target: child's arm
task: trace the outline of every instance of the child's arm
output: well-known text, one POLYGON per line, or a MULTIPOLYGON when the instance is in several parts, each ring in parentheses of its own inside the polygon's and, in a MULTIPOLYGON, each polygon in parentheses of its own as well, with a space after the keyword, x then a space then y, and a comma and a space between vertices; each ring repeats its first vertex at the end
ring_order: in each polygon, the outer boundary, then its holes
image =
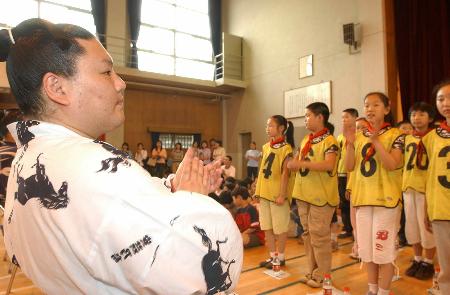
POLYGON ((283 168, 281 177, 280 188, 279 196, 276 198, 275 203, 279 205, 283 205, 286 199, 287 189, 288 180, 289 176, 288 164, 291 160, 292 161, 291 157, 287 157, 284 162, 283 164, 283 168))
POLYGON ((300 164, 298 163, 302 162, 299 160, 300 148, 298 148, 294 156, 289 161, 287 164, 287 168, 292 171, 298 171, 300 168, 300 164))
POLYGON ((355 131, 356 131, 354 126, 352 125, 344 125, 343 128, 343 134, 345 138, 346 149, 346 153, 344 161, 344 165, 347 172, 351 172, 354 170, 355 164, 355 148, 354 144, 356 139, 355 131))
POLYGON ((330 152, 325 154, 325 159, 322 161, 297 161, 297 166, 298 164, 299 168, 312 170, 315 171, 333 171, 336 163, 337 157, 336 153, 332 152, 330 152))
POLYGON ((374 146, 380 160, 385 169, 389 171, 392 171, 400 167, 402 163, 402 160, 403 154, 401 149, 393 148, 390 152, 386 150, 382 144, 379 140, 377 133, 375 133, 375 135, 371 137, 372 143, 374 146))
POLYGON ((352 188, 354 176, 352 171, 352 173, 348 173, 348 178, 346 186, 345 198, 350 201, 352 188))

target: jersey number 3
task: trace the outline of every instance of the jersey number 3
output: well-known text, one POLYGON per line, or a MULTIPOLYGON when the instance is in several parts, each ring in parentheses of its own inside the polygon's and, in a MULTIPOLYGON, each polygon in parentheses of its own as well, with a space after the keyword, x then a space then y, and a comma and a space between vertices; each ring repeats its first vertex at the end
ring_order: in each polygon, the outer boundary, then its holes
MULTIPOLYGON (((438 180, 441 185, 446 188, 450 188, 450 183, 448 180, 446 175, 440 175, 439 177, 438 175, 438 180)), ((446 146, 439 152, 438 157, 441 158, 445 158, 450 151, 450 146, 446 146)), ((447 170, 450 169, 450 162, 447 162, 447 170)))

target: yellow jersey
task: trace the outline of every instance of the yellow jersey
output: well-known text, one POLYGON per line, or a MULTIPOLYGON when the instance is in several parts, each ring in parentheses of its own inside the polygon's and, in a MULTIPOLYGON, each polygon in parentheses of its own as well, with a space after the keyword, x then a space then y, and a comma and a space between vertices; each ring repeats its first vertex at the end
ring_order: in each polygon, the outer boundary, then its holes
MULTIPOLYGON (((372 144, 370 139, 371 133, 367 129, 357 133, 355 143, 355 166, 353 171, 351 189, 351 199, 353 207, 364 206, 377 206, 391 208, 395 207, 400 203, 402 194, 401 186, 402 182, 402 167, 391 171, 384 168, 375 150, 373 155, 366 159, 365 158, 372 144)), ((394 149, 404 150, 404 137, 397 128, 392 128, 388 126, 381 129, 378 136, 379 140, 383 146, 388 152, 394 149)))
POLYGON ((421 139, 425 147, 427 157, 429 161, 429 166, 427 170, 426 177, 425 193, 427 202, 428 213, 430 220, 450 220, 450 136, 450 132, 449 132, 439 127, 430 132, 421 139))
POLYGON ((425 182, 426 172, 428 165, 428 160, 425 156, 421 163, 417 163, 417 152, 421 137, 416 136, 412 135, 405 135, 405 143, 404 164, 403 175, 402 190, 405 191, 409 188, 421 193, 425 193, 425 182))
MULTIPOLYGON (((296 174, 294 188, 292 197, 311 204, 317 206, 323 206, 327 204, 331 206, 337 206, 339 202, 337 174, 337 160, 333 171, 326 172, 324 171, 316 171, 305 169, 299 170, 296 174)), ((337 143, 336 139, 328 132, 312 140, 311 148, 306 159, 313 162, 324 161, 327 153, 336 153, 338 159, 339 155, 338 141, 337 143)), ((302 141, 300 149, 301 150, 309 140, 307 135, 302 141)))
POLYGON ((338 160, 338 165, 337 170, 338 176, 347 176, 347 172, 345 166, 346 145, 346 140, 342 133, 336 138, 340 152, 338 160))
MULTIPOLYGON (((285 142, 275 144, 271 148, 270 143, 266 143, 262 148, 262 160, 258 175, 255 195, 273 202, 279 196, 281 183, 281 179, 284 163, 288 157, 292 157, 292 149, 291 145, 285 142)), ((290 199, 292 194, 292 185, 289 185, 289 179, 288 181, 286 198, 290 199)))

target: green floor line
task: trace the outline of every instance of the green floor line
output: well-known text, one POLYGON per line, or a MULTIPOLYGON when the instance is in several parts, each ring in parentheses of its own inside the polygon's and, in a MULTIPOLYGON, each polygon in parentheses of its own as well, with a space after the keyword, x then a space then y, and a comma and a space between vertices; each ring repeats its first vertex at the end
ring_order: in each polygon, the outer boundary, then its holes
MULTIPOLYGON (((285 285, 279 286, 273 289, 268 290, 261 293, 258 293, 258 295, 263 295, 272 293, 282 289, 288 288, 288 287, 301 283, 300 280, 298 280, 289 283, 285 285)), ((351 262, 335 268, 331 270, 332 272, 348 267, 359 263, 359 261, 355 261, 351 262)))
MULTIPOLYGON (((255 270, 261 268, 260 266, 256 266, 248 269, 242 270, 241 273, 243 273, 255 270)), ((304 257, 307 255, 305 254, 300 254, 302 255, 291 257, 292 258, 287 258, 286 261, 289 261, 304 257)), ((349 241, 351 242, 347 242, 340 244, 339 243, 339 247, 347 245, 353 243, 353 241, 349 241)))

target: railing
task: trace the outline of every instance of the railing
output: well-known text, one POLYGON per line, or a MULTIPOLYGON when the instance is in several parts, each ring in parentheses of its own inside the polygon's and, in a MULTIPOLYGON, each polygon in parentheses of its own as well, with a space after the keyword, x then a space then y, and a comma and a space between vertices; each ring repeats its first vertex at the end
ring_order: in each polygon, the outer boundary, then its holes
POLYGON ((231 54, 224 54, 222 53, 214 57, 215 71, 215 80, 220 80, 218 79, 226 78, 238 80, 243 81, 242 66, 243 60, 242 56, 235 55, 231 54))

